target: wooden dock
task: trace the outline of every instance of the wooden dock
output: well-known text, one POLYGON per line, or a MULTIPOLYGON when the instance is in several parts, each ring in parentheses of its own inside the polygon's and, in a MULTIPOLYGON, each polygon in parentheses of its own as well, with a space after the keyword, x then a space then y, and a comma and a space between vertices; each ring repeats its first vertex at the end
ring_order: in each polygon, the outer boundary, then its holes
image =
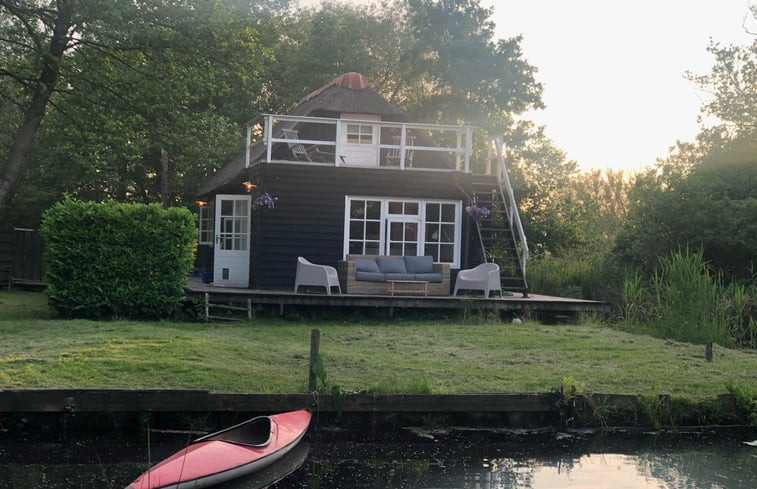
POLYGON ((278 305, 280 314, 284 314, 286 306, 320 306, 345 307, 385 308, 391 318, 396 309, 440 309, 479 310, 509 312, 517 316, 527 316, 544 313, 564 315, 575 315, 579 313, 590 313, 603 314, 609 312, 610 306, 604 302, 551 296, 529 293, 528 297, 524 297, 519 293, 497 297, 484 298, 480 296, 442 296, 335 294, 296 293, 289 291, 218 287, 203 283, 196 279, 190 279, 185 288, 187 297, 205 301, 208 307, 222 307, 226 304, 240 304, 248 309, 253 305, 278 305))

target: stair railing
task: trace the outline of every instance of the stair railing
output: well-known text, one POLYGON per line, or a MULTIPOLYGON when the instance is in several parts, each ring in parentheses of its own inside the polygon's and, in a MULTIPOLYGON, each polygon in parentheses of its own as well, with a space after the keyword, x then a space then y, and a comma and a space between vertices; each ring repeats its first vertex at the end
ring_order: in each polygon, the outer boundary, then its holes
POLYGON ((513 190, 506 167, 503 151, 503 136, 494 136, 492 139, 496 152, 498 178, 499 182, 499 188, 502 200, 506 203, 506 213, 511 229, 515 230, 514 236, 516 249, 520 247, 520 264, 524 285, 527 286, 526 277, 526 265, 529 255, 529 251, 527 241, 516 202, 513 190))

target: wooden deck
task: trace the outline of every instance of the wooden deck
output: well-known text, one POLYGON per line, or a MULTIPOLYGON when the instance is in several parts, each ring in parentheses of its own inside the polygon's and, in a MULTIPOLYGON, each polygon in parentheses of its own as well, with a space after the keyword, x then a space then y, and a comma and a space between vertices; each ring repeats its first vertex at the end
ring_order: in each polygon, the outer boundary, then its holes
POLYGON ((447 296, 389 295, 339 294, 296 293, 292 291, 218 287, 203 283, 192 277, 185 286, 187 297, 203 300, 207 297, 209 301, 216 304, 227 303, 262 305, 279 305, 279 310, 282 315, 287 306, 324 306, 386 308, 391 318, 396 309, 455 309, 482 310, 506 312, 526 316, 533 314, 546 313, 560 315, 574 315, 578 313, 604 313, 609 311, 609 305, 605 302, 541 295, 530 293, 527 298, 518 293, 509 296, 486 298, 479 296, 447 296))

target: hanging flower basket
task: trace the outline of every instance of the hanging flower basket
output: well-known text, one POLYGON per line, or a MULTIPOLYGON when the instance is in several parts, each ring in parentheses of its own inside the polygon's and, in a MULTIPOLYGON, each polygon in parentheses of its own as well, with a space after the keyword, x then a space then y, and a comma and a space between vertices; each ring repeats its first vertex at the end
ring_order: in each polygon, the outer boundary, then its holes
POLYGON ((486 218, 491 214, 491 210, 484 206, 475 203, 471 205, 466 207, 466 211, 473 220, 477 222, 484 218, 486 218))
POLYGON ((275 203, 279 199, 270 195, 267 191, 263 191, 258 197, 254 199, 253 204, 253 208, 256 209, 269 210, 275 208, 275 203))

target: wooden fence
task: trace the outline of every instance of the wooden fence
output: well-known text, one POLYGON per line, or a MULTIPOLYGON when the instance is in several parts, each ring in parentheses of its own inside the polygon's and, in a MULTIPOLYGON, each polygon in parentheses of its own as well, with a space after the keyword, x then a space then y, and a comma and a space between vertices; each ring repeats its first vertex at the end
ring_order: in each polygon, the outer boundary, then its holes
POLYGON ((44 273, 42 264, 43 246, 43 241, 39 233, 34 230, 16 228, 14 229, 0 229, 0 284, 6 284, 9 289, 15 286, 44 286, 44 273))

